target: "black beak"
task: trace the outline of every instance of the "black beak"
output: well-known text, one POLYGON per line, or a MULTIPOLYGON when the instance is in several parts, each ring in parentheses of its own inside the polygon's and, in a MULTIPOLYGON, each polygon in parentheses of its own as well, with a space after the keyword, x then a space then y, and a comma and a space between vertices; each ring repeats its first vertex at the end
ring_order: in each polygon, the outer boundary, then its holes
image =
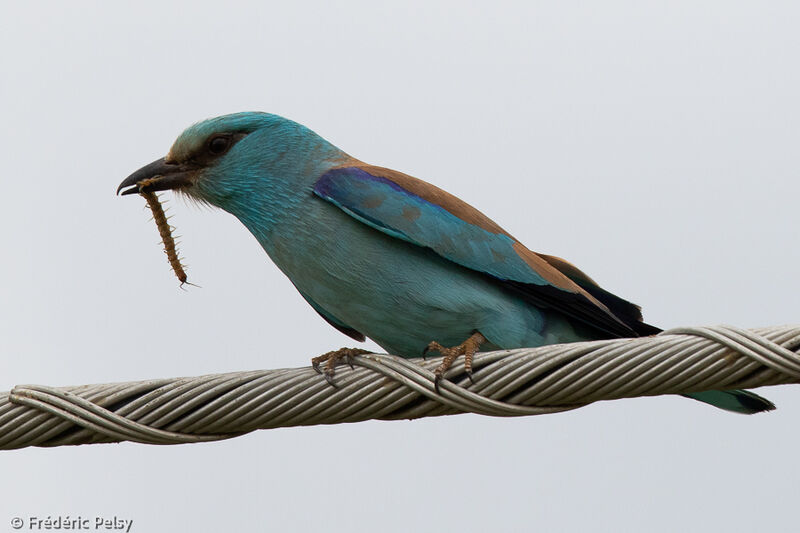
POLYGON ((165 158, 161 158, 141 168, 126 178, 118 187, 117 194, 125 195, 174 189, 193 185, 193 178, 196 168, 185 165, 165 162, 165 158), (123 191, 126 187, 130 188, 123 191))

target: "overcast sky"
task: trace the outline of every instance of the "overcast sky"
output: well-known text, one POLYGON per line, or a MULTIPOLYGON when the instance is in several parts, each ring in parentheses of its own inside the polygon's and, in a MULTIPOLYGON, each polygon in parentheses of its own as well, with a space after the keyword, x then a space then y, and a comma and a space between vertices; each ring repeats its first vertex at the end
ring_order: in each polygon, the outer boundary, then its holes
MULTIPOLYGON (((357 158, 427 179, 477 206, 532 249, 569 258, 614 293, 642 304, 647 321, 662 327, 726 323, 746 327, 798 322, 800 191, 798 176, 800 19, 792 2, 487 2, 481 7, 462 2, 335 2, 187 3, 183 5, 58 2, 5 2, 0 9, 0 142, 2 150, 0 229, 0 391, 21 383, 69 385, 308 365, 309 357, 353 342, 326 324, 301 298, 239 222, 226 213, 170 201, 191 279, 203 287, 181 291, 170 271, 141 198, 115 198, 115 188, 128 173, 163 155, 183 128, 202 118, 243 110, 273 111, 307 125, 357 158)), ((778 412, 752 417, 736 416, 676 396, 604 402, 565 414, 509 419, 472 416, 263 431, 225 442, 167 447, 123 444, 0 452, 0 532, 17 516, 115 516, 134 520, 132 531, 406 531, 421 530, 500 531, 791 531, 797 527, 800 388, 785 386, 758 390, 778 404, 778 412)))

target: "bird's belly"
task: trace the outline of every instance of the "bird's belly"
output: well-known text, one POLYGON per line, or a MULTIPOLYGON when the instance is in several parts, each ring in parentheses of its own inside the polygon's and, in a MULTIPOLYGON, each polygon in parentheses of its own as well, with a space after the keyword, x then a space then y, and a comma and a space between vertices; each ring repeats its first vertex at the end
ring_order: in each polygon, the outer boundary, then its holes
POLYGON ((267 250, 275 262, 299 289, 336 320, 365 334, 390 353, 408 357, 418 357, 430 341, 435 340, 444 345, 458 345, 478 329, 490 342, 489 348, 511 348, 582 340, 561 315, 545 312, 533 306, 486 276, 460 266, 442 258, 432 251, 384 234, 350 217, 335 207, 317 204, 313 219, 298 223, 293 230, 275 238, 267 250))

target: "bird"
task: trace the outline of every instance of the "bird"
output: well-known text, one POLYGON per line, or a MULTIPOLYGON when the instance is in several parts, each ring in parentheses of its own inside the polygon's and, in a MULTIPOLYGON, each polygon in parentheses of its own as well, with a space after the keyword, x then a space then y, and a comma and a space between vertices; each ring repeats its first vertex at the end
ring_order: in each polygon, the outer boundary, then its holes
MULTIPOLYGON (((643 321, 640 307, 604 289, 579 268, 556 256, 533 252, 483 213, 455 196, 427 182, 395 170, 369 164, 356 159, 301 124, 274 114, 259 112, 240 112, 203 120, 182 131, 165 156, 132 173, 116 189, 122 195, 172 190, 200 203, 223 209, 239 219, 306 301, 328 324, 360 343, 368 337, 389 353, 411 359, 435 350, 445 357, 435 372, 436 390, 447 369, 463 354, 465 372, 472 378, 472 358, 479 349, 498 350, 602 339, 650 336, 662 330, 643 321)), ((770 401, 747 390, 694 392, 684 395, 728 411, 749 414, 775 409, 770 401)), ((366 350, 344 348, 313 358, 311 364, 332 383, 335 365, 366 350)))

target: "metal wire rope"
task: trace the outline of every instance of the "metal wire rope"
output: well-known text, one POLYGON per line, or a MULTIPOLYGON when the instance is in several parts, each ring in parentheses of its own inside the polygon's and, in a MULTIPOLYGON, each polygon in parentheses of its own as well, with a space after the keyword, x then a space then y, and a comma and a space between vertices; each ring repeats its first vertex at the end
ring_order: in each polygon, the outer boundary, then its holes
POLYGON ((373 419, 396 420, 472 412, 492 416, 518 416, 554 413, 577 408, 600 400, 781 384, 800 383, 800 325, 744 330, 726 326, 672 329, 654 337, 586 342, 476 354, 472 384, 457 363, 435 392, 433 371, 441 359, 410 360, 388 355, 369 354, 353 358, 356 368, 338 367, 333 388, 309 367, 229 373, 195 377, 67 387, 20 385, 0 396, 0 449, 128 441, 155 444, 179 444, 227 439, 259 429, 293 426, 355 422, 373 419))

